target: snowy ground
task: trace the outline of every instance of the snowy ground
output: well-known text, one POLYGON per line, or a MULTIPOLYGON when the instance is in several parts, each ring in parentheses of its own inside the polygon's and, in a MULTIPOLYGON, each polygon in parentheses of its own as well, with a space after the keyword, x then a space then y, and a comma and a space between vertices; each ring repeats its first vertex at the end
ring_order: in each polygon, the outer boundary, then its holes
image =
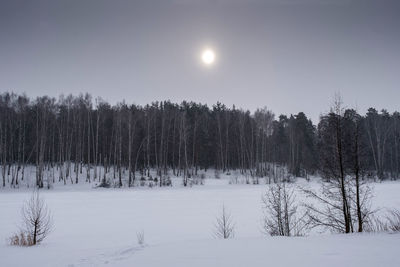
MULTIPOLYGON (((261 207, 261 196, 268 185, 229 185, 227 180, 206 179, 206 185, 187 188, 176 186, 169 188, 93 189, 90 185, 58 186, 52 190, 43 190, 41 194, 53 212, 55 228, 51 235, 39 246, 27 248, 7 246, 6 239, 16 230, 20 222, 20 209, 24 200, 30 196, 30 191, 26 189, 14 190, 0 190, 0 266, 161 266, 165 267, 226 266, 379 266, 400 266, 400 258, 397 254, 400 241, 400 234, 357 234, 349 235, 315 234, 307 237, 291 238, 265 237, 261 231, 262 212, 261 207), (236 224, 236 234, 233 240, 218 240, 213 237, 213 225, 223 203, 231 213, 236 224), (144 231, 146 244, 143 248, 137 244, 136 235, 138 231, 144 231)), ((374 185, 374 207, 400 208, 400 183, 386 182, 374 185)), ((307 184, 301 178, 296 184, 307 184)), ((311 182, 312 188, 319 185, 315 182, 311 182)))

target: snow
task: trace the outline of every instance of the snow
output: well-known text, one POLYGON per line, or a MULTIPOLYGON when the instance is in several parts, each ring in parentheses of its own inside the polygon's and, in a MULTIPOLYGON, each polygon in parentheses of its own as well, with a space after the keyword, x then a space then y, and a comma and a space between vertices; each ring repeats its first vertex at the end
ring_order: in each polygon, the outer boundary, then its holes
MULTIPOLYGON (((400 258, 397 254, 400 241, 400 234, 356 234, 346 235, 314 233, 307 237, 286 238, 278 237, 266 237, 261 230, 262 211, 261 198, 268 185, 227 184, 229 180, 222 176, 220 180, 206 179, 205 186, 182 187, 176 179, 174 187, 162 188, 93 189, 93 184, 57 185, 51 190, 42 190, 41 195, 46 201, 53 214, 55 226, 54 230, 40 246, 26 248, 8 246, 6 240, 11 234, 16 231, 20 222, 20 211, 23 201, 30 197, 30 189, 10 190, 0 190, 0 266, 41 266, 161 266, 165 267, 226 266, 361 266, 400 266, 400 258), (213 224, 223 205, 229 210, 236 224, 235 239, 221 240, 213 238, 213 224), (136 233, 144 230, 145 243, 143 247, 137 244, 136 233)), ((400 182, 385 182, 374 185, 374 208, 400 208, 400 182)), ((316 189, 319 185, 314 181, 309 183, 299 178, 296 185, 309 185, 316 189)))

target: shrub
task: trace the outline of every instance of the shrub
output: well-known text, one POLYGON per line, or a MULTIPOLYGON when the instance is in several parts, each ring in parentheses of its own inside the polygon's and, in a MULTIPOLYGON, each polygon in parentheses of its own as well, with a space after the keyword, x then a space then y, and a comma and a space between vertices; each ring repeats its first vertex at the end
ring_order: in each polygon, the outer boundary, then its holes
POLYGON ((137 241, 140 246, 144 246, 145 242, 144 244, 144 232, 143 230, 141 231, 136 233, 137 239, 137 241))
POLYGON ((30 246, 34 245, 33 242, 31 235, 27 234, 23 231, 21 230, 20 232, 13 235, 9 240, 9 244, 13 246, 30 246))

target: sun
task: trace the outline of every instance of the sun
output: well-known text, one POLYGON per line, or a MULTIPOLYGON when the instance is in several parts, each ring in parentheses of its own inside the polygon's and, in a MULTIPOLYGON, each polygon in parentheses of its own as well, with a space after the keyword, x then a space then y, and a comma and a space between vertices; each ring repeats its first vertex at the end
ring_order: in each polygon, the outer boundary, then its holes
POLYGON ((202 61, 205 65, 212 65, 215 61, 215 52, 213 50, 209 49, 205 49, 202 53, 201 57, 202 61))

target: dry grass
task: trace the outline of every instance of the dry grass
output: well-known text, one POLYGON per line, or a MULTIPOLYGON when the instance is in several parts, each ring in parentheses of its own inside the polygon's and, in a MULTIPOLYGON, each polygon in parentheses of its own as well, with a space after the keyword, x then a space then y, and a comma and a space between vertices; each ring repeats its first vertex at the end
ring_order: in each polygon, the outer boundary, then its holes
POLYGON ((20 233, 16 233, 9 238, 9 244, 13 246, 33 246, 34 244, 32 236, 28 234, 23 231, 18 232, 20 233))

